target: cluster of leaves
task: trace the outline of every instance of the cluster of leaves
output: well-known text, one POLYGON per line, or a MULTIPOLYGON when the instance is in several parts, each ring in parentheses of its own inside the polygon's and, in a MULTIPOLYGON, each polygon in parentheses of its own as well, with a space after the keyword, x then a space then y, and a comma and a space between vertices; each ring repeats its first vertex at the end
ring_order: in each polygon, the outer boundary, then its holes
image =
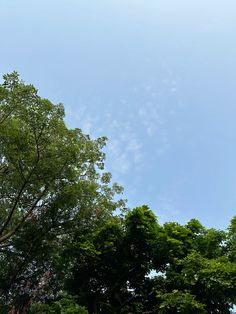
POLYGON ((73 296, 68 295, 64 295, 60 296, 57 301, 49 302, 51 303, 36 303, 31 306, 29 312, 29 314, 88 314, 88 311, 83 307, 77 304, 75 298, 71 297, 73 296))
POLYGON ((159 225, 153 213, 145 205, 131 211, 122 219, 110 220, 101 228, 94 233, 73 240, 66 248, 66 255, 68 259, 73 259, 72 268, 70 274, 65 282, 65 289, 76 296, 80 304, 86 305, 90 313, 230 313, 230 310, 236 302, 236 261, 232 257, 235 253, 235 234, 231 234, 235 226, 235 219, 232 220, 229 230, 225 232, 213 229, 206 229, 196 220, 192 220, 187 224, 183 226, 176 223, 165 223, 163 226, 159 225))
POLYGON ((93 140, 79 129, 68 129, 64 122, 64 110, 62 105, 54 105, 49 101, 38 96, 37 91, 32 85, 25 85, 19 78, 16 72, 5 76, 3 83, 0 87, 0 313, 41 313, 46 314, 61 313, 106 313, 160 313, 165 314, 186 313, 229 313, 236 301, 236 216, 232 221, 227 231, 204 228, 195 218, 185 225, 172 222, 160 225, 151 210, 145 205, 126 212, 123 201, 117 200, 116 194, 123 191, 118 185, 110 183, 111 175, 104 171, 104 155, 102 151, 106 138, 100 138, 93 140), (112 213, 117 209, 121 210, 120 217, 112 213))

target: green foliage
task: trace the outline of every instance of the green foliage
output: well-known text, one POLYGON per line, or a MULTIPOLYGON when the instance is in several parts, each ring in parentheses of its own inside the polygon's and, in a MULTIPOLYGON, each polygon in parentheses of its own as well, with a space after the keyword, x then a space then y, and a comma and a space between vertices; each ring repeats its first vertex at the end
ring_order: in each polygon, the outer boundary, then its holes
POLYGON ((197 314, 206 314, 207 312, 204 305, 196 301, 194 296, 187 292, 183 292, 176 290, 174 290, 170 293, 166 293, 162 295, 161 296, 162 302, 158 309, 158 313, 163 314, 173 314, 177 313, 186 314, 192 313, 197 314))
POLYGON ((77 304, 75 300, 72 296, 67 295, 63 296, 58 300, 50 303, 51 304, 36 303, 32 305, 29 311, 29 314, 88 314, 87 310, 83 307, 77 304))
POLYGON ((227 253, 229 257, 230 261, 236 263, 236 216, 234 217, 233 217, 230 224, 228 229, 227 240, 227 253))
POLYGON ((109 222, 91 237, 89 242, 85 243, 70 254, 74 256, 80 252, 76 259, 75 266, 72 271, 72 275, 68 281, 67 289, 78 296, 80 302, 88 307, 90 313, 97 311, 108 313, 142 313, 146 311, 155 311, 162 313, 219 313, 227 313, 235 302, 236 288, 236 281, 235 264, 230 261, 226 253, 227 232, 204 228, 197 220, 192 220, 185 226, 175 223, 167 223, 160 227, 152 212, 145 205, 131 211, 121 220, 117 219, 109 222), (157 274, 154 278, 148 278, 147 276, 151 270, 155 270, 157 274))
POLYGON ((123 201, 114 201, 114 195, 122 191, 119 186, 110 184, 110 174, 104 172, 104 155, 102 149, 106 141, 104 137, 93 140, 79 129, 68 129, 64 122, 64 109, 62 105, 54 105, 49 100, 41 98, 34 87, 21 81, 17 73, 13 72, 4 76, 4 80, 0 87, 0 303, 17 303, 21 309, 33 298, 41 298, 50 290, 54 295, 62 283, 61 278, 57 271, 61 253, 72 238, 71 234, 83 229, 91 230, 111 216, 113 211, 123 205, 123 201))

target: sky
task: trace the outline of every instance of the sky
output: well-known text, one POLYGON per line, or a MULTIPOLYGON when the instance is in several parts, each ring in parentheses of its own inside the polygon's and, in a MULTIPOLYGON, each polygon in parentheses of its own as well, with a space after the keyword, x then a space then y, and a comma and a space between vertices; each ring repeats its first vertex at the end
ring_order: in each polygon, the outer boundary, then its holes
POLYGON ((161 222, 174 221, 185 223, 192 218, 197 218, 207 227, 226 228, 230 220, 236 213, 236 44, 236 0, 164 0, 70 0, 12 1, 0 0, 1 53, 0 64, 0 75, 16 70, 25 82, 34 84, 38 89, 40 95, 56 103, 63 103, 66 111, 66 120, 69 127, 79 127, 94 138, 105 135, 109 138, 106 149, 106 166, 113 176, 113 180, 124 186, 124 197, 128 199, 128 207, 134 207, 147 203, 161 222))

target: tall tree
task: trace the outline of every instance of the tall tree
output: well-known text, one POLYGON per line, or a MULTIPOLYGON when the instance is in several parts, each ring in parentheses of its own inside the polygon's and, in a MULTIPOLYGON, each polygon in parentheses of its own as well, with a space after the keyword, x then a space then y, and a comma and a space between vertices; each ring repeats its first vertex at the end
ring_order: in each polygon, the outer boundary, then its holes
POLYGON ((73 228, 74 224, 92 225, 108 216, 121 203, 113 201, 114 194, 121 191, 120 187, 116 185, 110 186, 110 174, 104 172, 104 155, 102 149, 106 141, 105 137, 92 140, 79 129, 69 129, 64 123, 64 109, 62 105, 54 105, 49 100, 41 98, 34 87, 21 81, 17 73, 13 72, 4 76, 3 82, 0 86, 0 300, 13 298, 15 290, 22 303, 28 302, 32 298, 43 291, 42 284, 46 289, 46 284, 53 276, 52 255, 57 256, 60 245, 73 228))

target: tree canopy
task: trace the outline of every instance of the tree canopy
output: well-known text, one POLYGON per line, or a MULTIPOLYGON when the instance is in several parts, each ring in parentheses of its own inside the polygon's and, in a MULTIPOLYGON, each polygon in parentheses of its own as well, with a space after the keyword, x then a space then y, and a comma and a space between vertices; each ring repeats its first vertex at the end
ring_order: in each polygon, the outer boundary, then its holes
POLYGON ((4 80, 0 88, 0 215, 0 254, 1 271, 0 290, 6 299, 13 298, 14 293, 22 299, 22 295, 28 291, 32 294, 41 281, 46 270, 51 272, 52 264, 52 253, 59 254, 60 244, 78 224, 82 224, 82 228, 91 228, 96 224, 102 223, 103 219, 110 216, 113 210, 122 205, 113 199, 114 194, 121 191, 119 185, 110 186, 110 174, 104 171, 104 155, 102 151, 106 138, 100 138, 93 140, 79 129, 69 129, 64 123, 64 109, 62 105, 54 105, 49 100, 39 97, 35 88, 22 82, 16 72, 4 76, 4 80))
POLYGON ((62 105, 54 105, 49 100, 41 98, 34 87, 23 82, 17 73, 13 72, 4 76, 0 89, 0 313, 12 314, 21 313, 69 314, 102 313, 161 313, 165 314, 186 313, 230 313, 236 301, 236 217, 232 218, 228 229, 223 231, 205 227, 195 218, 184 225, 174 222, 169 222, 161 225, 152 211, 146 205, 129 210, 125 210, 125 202, 116 196, 123 191, 119 185, 111 183, 111 175, 104 170, 104 157, 103 149, 107 138, 92 139, 81 130, 68 128, 64 121, 64 109, 62 105))

